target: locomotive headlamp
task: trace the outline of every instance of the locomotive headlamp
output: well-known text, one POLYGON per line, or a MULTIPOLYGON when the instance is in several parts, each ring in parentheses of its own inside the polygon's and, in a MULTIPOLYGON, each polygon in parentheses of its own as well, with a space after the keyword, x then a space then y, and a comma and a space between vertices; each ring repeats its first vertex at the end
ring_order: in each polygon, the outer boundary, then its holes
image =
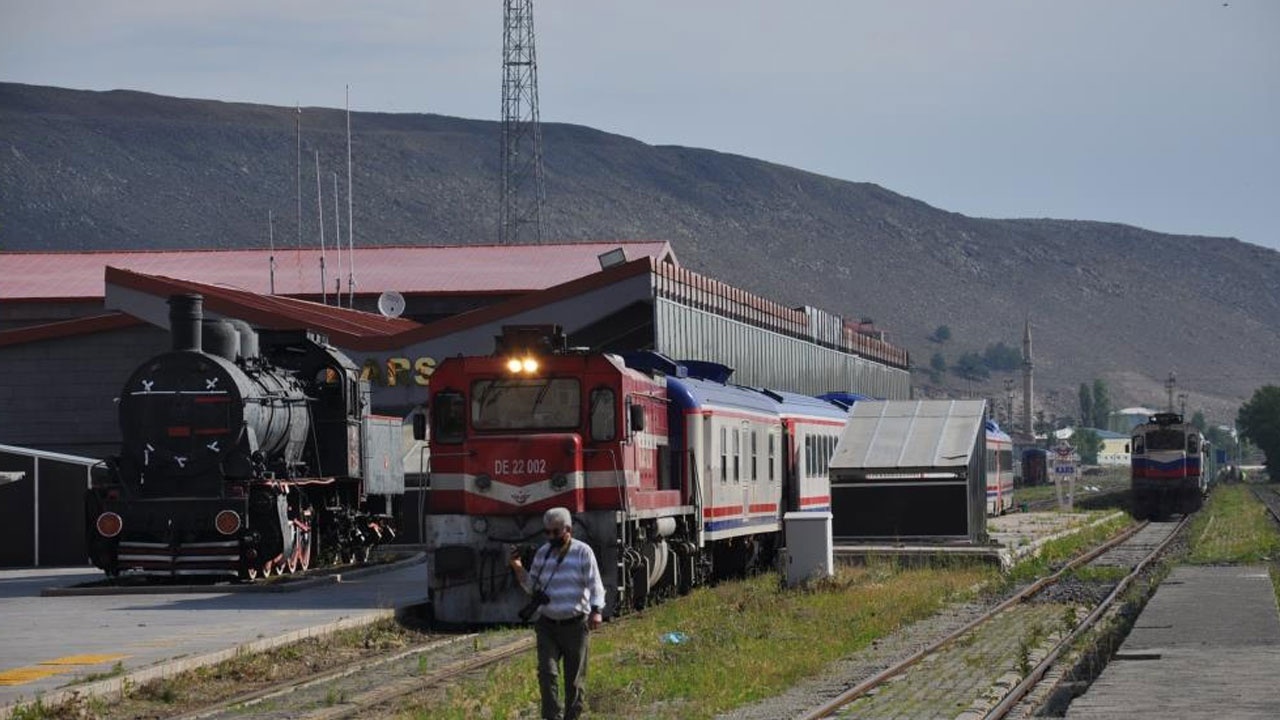
POLYGON ((492 478, 486 474, 481 474, 475 477, 475 484, 477 489, 483 492, 488 491, 492 484, 492 478))
POLYGON ((552 487, 557 490, 561 490, 568 486, 569 480, 566 474, 560 473, 552 477, 550 482, 552 487))
POLYGON ((483 516, 475 516, 472 521, 472 528, 475 533, 480 534, 486 533, 488 529, 488 520, 483 516))
POLYGON ((217 531, 223 535, 228 536, 234 535, 241 528, 241 521, 240 517, 235 511, 229 510, 223 510, 216 515, 214 524, 217 531))
POLYGON ((121 532, 123 524, 122 518, 117 514, 113 512, 104 512, 96 519, 96 529, 102 537, 109 538, 114 538, 121 532))
POLYGON ((538 360, 533 356, 527 356, 523 357, 512 357, 507 361, 506 366, 509 372, 516 374, 524 373, 529 374, 535 373, 539 367, 538 360))

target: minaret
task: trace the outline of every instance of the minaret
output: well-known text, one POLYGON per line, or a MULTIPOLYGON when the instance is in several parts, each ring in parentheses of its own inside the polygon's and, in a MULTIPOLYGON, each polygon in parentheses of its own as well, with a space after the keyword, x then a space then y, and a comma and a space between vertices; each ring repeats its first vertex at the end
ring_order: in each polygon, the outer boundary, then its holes
POLYGON ((1033 369, 1032 344, 1029 317, 1025 320, 1022 352, 1023 356, 1023 390, 1022 429, 1029 438, 1034 438, 1034 427, 1032 422, 1033 414, 1033 369))

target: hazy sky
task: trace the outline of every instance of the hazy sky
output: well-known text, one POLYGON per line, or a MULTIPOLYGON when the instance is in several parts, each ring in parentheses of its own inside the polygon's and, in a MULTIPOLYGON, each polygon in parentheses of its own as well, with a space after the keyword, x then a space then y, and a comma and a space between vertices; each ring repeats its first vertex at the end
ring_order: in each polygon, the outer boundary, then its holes
MULTIPOLYGON (((653 143, 703 147, 760 158, 848 180, 873 182, 947 210, 983 217, 1048 217, 1117 221, 1166 232, 1230 236, 1280 250, 1280 2, 1273 0, 770 0, 649 0, 627 3, 592 0, 536 0, 534 7, 542 120, 591 126, 653 143)), ((136 89, 177 96, 288 105, 341 107, 347 83, 353 109, 497 119, 500 114, 502 7, 500 0, 274 1, 260 0, 0 0, 0 80, 83 89, 136 89)))

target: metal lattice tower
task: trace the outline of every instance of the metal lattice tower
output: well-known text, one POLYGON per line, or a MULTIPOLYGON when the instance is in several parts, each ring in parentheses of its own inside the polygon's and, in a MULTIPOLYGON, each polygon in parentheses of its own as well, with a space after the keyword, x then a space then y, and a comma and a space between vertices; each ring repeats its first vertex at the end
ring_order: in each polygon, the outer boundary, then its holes
POLYGON ((502 166, 501 211, 499 223, 499 244, 516 244, 522 241, 542 242, 542 207, 544 196, 541 137, 539 122, 536 57, 534 39, 532 0, 504 0, 504 42, 502 110, 502 166))

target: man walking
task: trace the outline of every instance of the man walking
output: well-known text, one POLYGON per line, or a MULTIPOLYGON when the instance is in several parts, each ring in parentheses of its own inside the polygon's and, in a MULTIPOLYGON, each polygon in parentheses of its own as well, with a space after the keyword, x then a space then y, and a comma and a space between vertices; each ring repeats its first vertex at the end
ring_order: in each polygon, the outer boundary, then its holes
POLYGON ((547 541, 535 553, 527 572, 517 554, 513 553, 509 562, 521 586, 538 607, 539 617, 535 624, 542 719, 547 720, 562 720, 557 683, 559 664, 563 659, 565 702, 563 720, 575 720, 583 711, 589 632, 601 626, 604 600, 604 590, 595 555, 587 544, 572 538, 572 516, 566 508, 556 507, 544 513, 544 525, 547 541))

